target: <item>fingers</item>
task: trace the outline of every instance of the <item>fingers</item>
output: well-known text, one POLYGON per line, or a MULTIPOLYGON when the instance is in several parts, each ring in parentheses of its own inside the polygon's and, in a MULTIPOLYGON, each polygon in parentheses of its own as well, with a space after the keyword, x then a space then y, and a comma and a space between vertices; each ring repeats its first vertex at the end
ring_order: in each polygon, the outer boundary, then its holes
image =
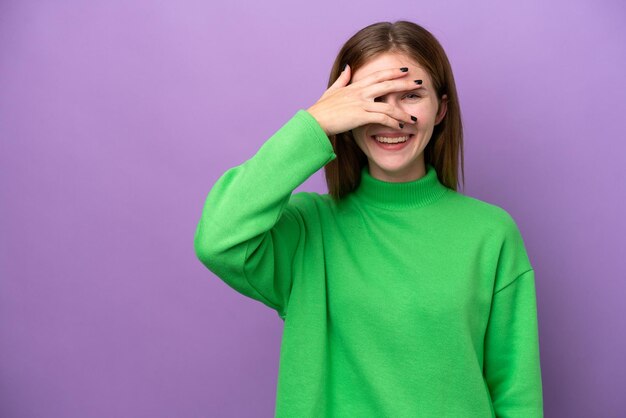
POLYGON ((400 122, 411 124, 415 124, 417 122, 417 118, 413 119, 413 115, 410 114, 404 111, 400 108, 392 105, 388 103, 380 102, 366 102, 364 109, 368 112, 374 112, 383 114, 390 118, 393 122, 386 123, 386 125, 397 129, 399 125, 397 124, 400 122))
POLYGON ((366 112, 367 116, 366 119, 366 123, 384 125, 389 127, 394 130, 401 130, 399 123, 397 120, 383 113, 373 112, 366 112))
POLYGON ((359 87, 364 87, 376 84, 384 81, 401 77, 409 73, 407 67, 403 67, 401 68, 393 68, 377 71, 352 84, 353 85, 359 87), (401 70, 405 68, 405 71, 401 70))
POLYGON ((315 117, 328 135, 344 132, 355 127, 370 123, 385 125, 395 130, 403 129, 403 123, 415 124, 417 119, 392 104, 383 102, 374 102, 374 97, 383 96, 392 91, 420 89, 421 85, 409 80, 400 78, 409 72, 405 66, 406 71, 396 68, 382 70, 369 75, 363 79, 349 85, 352 77, 352 68, 347 64, 338 77, 317 102, 307 110, 315 117))
POLYGON ((345 68, 344 69, 340 74, 338 78, 335 81, 327 90, 328 91, 336 90, 337 89, 346 86, 349 82, 351 78, 352 75, 350 66, 346 64, 345 68))
POLYGON ((366 100, 373 100, 378 97, 380 97, 392 92, 407 91, 418 89, 422 87, 422 80, 388 80, 363 88, 363 92, 366 100))
POLYGON ((354 83, 351 83, 351 88, 361 89, 365 100, 371 101, 378 97, 383 96, 391 92, 412 90, 421 88, 422 84, 422 80, 412 80, 402 79, 400 78, 408 74, 408 67, 402 67, 400 68, 391 68, 377 71, 354 83))

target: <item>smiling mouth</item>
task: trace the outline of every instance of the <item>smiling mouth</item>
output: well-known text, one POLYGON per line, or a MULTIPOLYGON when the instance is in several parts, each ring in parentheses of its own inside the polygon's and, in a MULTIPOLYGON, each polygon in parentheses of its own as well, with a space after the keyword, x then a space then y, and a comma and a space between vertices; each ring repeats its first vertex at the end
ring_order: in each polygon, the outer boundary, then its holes
POLYGON ((413 134, 408 134, 403 136, 397 137, 393 137, 375 136, 377 135, 370 136, 370 138, 382 144, 393 144, 402 143, 406 142, 414 136, 413 134))

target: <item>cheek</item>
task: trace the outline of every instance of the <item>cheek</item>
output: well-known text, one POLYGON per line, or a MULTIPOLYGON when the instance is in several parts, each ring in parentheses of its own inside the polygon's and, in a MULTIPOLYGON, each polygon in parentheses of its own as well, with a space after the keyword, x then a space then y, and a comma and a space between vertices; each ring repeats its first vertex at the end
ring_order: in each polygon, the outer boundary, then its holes
POLYGON ((360 143, 362 143, 365 135, 366 129, 366 127, 362 126, 352 129, 352 135, 354 138, 355 142, 360 143))
POLYGON ((358 148, 359 148, 363 151, 367 151, 367 147, 365 145, 365 129, 361 128, 357 128, 359 129, 354 129, 353 128, 352 133, 354 140, 354 141, 358 148))
POLYGON ((425 125, 432 124, 435 120, 437 108, 426 104, 421 105, 417 105, 412 108, 407 108, 406 111, 410 114, 416 116, 418 120, 417 123, 418 127, 420 124, 425 125))

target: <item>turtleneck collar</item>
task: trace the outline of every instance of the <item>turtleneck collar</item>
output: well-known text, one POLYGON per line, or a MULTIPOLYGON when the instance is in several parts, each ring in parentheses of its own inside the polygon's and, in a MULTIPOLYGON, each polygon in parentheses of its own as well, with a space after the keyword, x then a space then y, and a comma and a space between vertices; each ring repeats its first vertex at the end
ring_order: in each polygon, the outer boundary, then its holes
POLYGON ((434 202, 443 196, 450 189, 445 186, 439 181, 436 170, 430 163, 426 163, 426 174, 420 178, 412 181, 404 182, 389 182, 380 180, 371 176, 367 163, 361 170, 361 181, 358 187, 353 192, 353 197, 365 203, 385 209, 398 210, 422 207, 434 202))

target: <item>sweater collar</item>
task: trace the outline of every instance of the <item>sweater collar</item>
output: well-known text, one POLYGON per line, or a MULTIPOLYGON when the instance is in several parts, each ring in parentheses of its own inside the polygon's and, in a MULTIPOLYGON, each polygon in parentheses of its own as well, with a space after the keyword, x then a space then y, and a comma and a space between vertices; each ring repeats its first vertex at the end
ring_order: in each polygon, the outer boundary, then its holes
POLYGON ((355 198, 365 203, 385 209, 396 210, 415 208, 421 207, 434 202, 440 198, 450 189, 442 184, 438 178, 436 170, 430 163, 426 163, 426 172, 424 176, 415 180, 406 182, 391 182, 383 181, 373 177, 370 173, 368 165, 364 165, 361 170, 361 180, 359 185, 353 193, 355 198))

